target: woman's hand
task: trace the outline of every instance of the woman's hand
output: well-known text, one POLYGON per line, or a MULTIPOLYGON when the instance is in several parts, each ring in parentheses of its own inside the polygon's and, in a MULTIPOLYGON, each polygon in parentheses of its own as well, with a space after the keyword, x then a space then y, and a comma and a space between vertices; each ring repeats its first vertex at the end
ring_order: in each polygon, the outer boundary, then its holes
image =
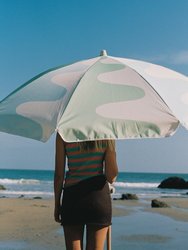
POLYGON ((56 222, 61 223, 61 211, 60 206, 55 206, 54 213, 54 218, 56 222))

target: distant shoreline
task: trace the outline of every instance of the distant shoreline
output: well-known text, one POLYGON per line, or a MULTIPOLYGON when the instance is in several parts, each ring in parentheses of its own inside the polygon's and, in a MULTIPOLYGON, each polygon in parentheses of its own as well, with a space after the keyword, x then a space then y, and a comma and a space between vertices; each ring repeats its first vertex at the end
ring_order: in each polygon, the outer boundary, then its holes
MULTIPOLYGON (((149 172, 151 171, 128 171, 124 170, 126 171, 119 171, 119 173, 130 174, 140 174, 138 173, 144 174, 142 173, 151 174, 162 174, 169 175, 167 174, 172 175, 172 174, 175 175, 187 175, 188 173, 188 172, 160 172, 156 171, 158 172, 153 171, 149 172)), ((47 171, 54 172, 54 171, 53 167, 52 169, 38 168, 0 168, 0 172, 2 169, 3 171, 6 170, 10 170, 23 171, 21 170, 26 171, 47 171)))

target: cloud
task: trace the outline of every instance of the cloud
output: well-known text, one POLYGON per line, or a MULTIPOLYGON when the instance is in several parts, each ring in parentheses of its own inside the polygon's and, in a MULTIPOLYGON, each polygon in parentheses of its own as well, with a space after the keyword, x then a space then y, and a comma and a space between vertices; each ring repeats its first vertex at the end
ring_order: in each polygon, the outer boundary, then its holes
POLYGON ((169 54, 170 53, 166 54, 160 54, 152 56, 147 58, 148 61, 150 61, 154 63, 162 63, 176 65, 188 65, 188 50, 183 50, 178 52, 177 52, 169 54))
POLYGON ((185 50, 186 51, 181 51, 173 55, 171 55, 172 63, 180 65, 187 64, 188 64, 188 49, 187 51, 185 50))

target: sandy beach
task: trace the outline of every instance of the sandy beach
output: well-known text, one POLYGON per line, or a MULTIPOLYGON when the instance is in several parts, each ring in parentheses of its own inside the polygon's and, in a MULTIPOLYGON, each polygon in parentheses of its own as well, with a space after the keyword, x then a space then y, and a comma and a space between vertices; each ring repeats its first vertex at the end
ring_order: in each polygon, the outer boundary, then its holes
MULTIPOLYGON (((168 198, 159 198, 159 200, 164 201, 171 207, 167 208, 151 208, 151 199, 127 200, 117 200, 113 201, 113 215, 112 238, 112 249, 152 249, 179 249, 183 250, 186 243, 188 243, 187 235, 188 231, 188 198, 176 198, 170 197, 168 198)), ((22 197, 24 198, 0 198, 0 250, 23 249, 27 250, 32 249, 40 250, 45 249, 51 249, 55 250, 65 249, 65 246, 62 227, 53 220, 53 199, 31 199, 22 197)))

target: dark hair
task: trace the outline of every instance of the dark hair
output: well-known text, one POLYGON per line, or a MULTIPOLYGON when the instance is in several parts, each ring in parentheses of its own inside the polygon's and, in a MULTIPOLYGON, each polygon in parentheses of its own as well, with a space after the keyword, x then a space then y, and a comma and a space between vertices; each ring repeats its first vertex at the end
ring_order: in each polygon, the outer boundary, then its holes
POLYGON ((87 151, 97 149, 95 150, 99 149, 97 150, 108 148, 108 147, 112 150, 116 149, 115 148, 115 141, 113 140, 98 140, 94 141, 88 141, 78 142, 79 148, 80 146, 80 151, 87 151))

